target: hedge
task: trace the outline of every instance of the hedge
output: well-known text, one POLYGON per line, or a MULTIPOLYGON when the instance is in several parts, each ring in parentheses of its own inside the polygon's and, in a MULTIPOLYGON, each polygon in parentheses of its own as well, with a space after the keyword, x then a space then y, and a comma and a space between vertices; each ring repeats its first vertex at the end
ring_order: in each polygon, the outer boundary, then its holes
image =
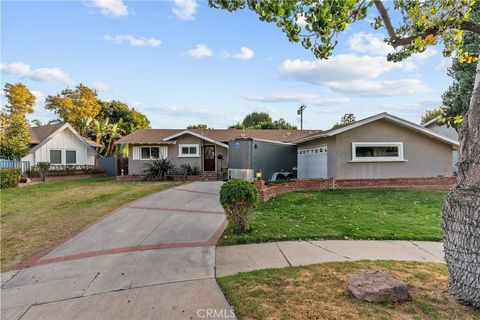
POLYGON ((20 170, 15 168, 0 168, 0 188, 3 189, 8 188, 12 188, 18 186, 20 180, 21 174, 20 170))

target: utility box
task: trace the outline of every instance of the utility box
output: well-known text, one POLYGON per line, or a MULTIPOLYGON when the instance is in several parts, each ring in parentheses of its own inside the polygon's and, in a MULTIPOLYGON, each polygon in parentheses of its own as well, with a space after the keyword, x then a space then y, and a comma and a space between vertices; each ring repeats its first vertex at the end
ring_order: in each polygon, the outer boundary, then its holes
POLYGON ((238 138, 230 141, 228 153, 229 165, 229 178, 244 179, 254 181, 256 173, 259 169, 262 173, 262 179, 266 181, 276 180, 296 177, 297 157, 297 146, 294 144, 249 138, 238 138))

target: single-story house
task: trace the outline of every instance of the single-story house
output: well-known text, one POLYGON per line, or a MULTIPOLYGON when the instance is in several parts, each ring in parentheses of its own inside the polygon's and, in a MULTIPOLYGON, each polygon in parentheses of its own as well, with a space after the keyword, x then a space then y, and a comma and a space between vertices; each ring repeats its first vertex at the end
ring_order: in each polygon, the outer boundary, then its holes
POLYGON ((102 146, 83 137, 68 123, 55 124, 35 127, 30 128, 31 141, 29 154, 21 159, 23 161, 28 161, 31 167, 39 162, 50 162, 51 165, 95 165, 95 158, 96 154, 95 147, 100 147, 102 146))
POLYGON ((228 141, 239 138, 252 138, 280 142, 291 142, 296 139, 318 132, 318 130, 244 130, 232 128, 228 129, 140 129, 118 140, 115 144, 128 144, 129 164, 129 175, 141 175, 145 165, 150 160, 162 158, 169 158, 177 168, 185 163, 198 167, 203 174, 223 172, 229 167, 228 150, 228 141))
MULTIPOLYGON (((425 127, 431 130, 447 137, 449 137, 457 141, 459 141, 459 136, 457 131, 454 127, 446 125, 445 123, 441 124, 438 123, 438 118, 436 118, 431 120, 424 124, 424 128, 425 127)), ((453 149, 452 154, 453 168, 453 172, 457 173, 457 166, 459 159, 458 151, 453 149)))
POLYGON ((342 179, 431 177, 452 175, 452 150, 458 149, 458 140, 444 135, 419 125, 386 113, 381 113, 346 126, 314 134, 294 140, 298 147, 298 178, 337 178, 342 179))

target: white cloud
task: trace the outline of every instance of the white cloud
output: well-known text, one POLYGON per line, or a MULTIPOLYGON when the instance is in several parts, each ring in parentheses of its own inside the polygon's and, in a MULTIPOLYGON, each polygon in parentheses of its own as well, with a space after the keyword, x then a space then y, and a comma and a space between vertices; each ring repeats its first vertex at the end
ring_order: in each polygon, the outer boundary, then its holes
POLYGON ((375 81, 369 80, 358 80, 343 82, 332 82, 328 84, 329 88, 335 91, 348 94, 371 96, 395 96, 408 94, 427 93, 433 91, 428 87, 420 79, 402 79, 400 80, 379 80, 375 81))
POLYGON ((44 105, 46 96, 45 95, 43 92, 36 90, 31 90, 31 93, 35 96, 36 100, 35 99, 35 104, 39 106, 43 106, 44 105))
POLYGON ((390 53, 394 52, 393 47, 384 42, 384 37, 379 34, 375 34, 360 32, 352 35, 347 41, 351 50, 355 52, 373 55, 380 55, 385 56, 390 53))
POLYGON ((304 60, 285 60, 280 67, 280 71, 283 76, 292 79, 316 85, 322 85, 334 91, 344 93, 356 95, 381 96, 389 96, 409 94, 430 92, 430 89, 421 80, 417 79, 385 80, 377 80, 377 78, 391 71, 410 71, 415 69, 416 65, 411 62, 390 62, 381 56, 373 56, 365 55, 361 56, 354 54, 345 54, 335 56, 328 60, 316 60, 312 61, 304 60))
POLYGON ((226 58, 234 58, 242 60, 248 60, 254 57, 254 51, 247 47, 241 47, 239 52, 235 53, 231 53, 226 51, 224 51, 222 55, 226 58))
POLYGON ((10 75, 17 76, 23 78, 28 78, 35 81, 46 82, 59 82, 69 84, 75 83, 69 78, 68 74, 63 71, 59 68, 43 68, 33 69, 28 65, 23 62, 15 62, 10 64, 0 64, 0 70, 4 73, 10 75))
POLYGON ((207 45, 203 44, 197 44, 195 47, 195 48, 189 50, 188 53, 191 56, 196 58, 209 57, 213 56, 213 52, 212 51, 207 45))
POLYGON ((91 0, 91 1, 87 3, 87 4, 96 8, 100 9, 100 12, 104 15, 115 17, 121 17, 126 16, 129 14, 128 9, 128 7, 124 4, 122 0, 91 0))
POLYGON ((185 20, 193 20, 198 6, 196 0, 173 0, 174 5, 173 3, 172 11, 175 16, 180 19, 185 20))
POLYGON ((371 79, 376 78, 387 72, 398 69, 408 71, 412 70, 415 66, 407 62, 400 62, 396 63, 387 61, 384 57, 374 57, 367 55, 359 56, 355 54, 340 54, 328 60, 285 60, 280 67, 280 73, 286 77, 305 82, 315 84, 323 84, 333 81, 346 81, 360 79, 371 79))
POLYGON ((120 44, 124 42, 128 42, 131 46, 137 47, 138 46, 157 47, 161 44, 161 40, 153 38, 148 39, 146 38, 137 38, 131 35, 117 35, 113 36, 107 34, 102 38, 106 41, 115 42, 113 43, 120 44))
POLYGON ((267 103, 280 103, 289 102, 300 103, 304 103, 317 106, 326 106, 346 104, 351 101, 347 98, 322 98, 315 94, 310 94, 294 92, 279 92, 281 93, 266 95, 244 95, 245 99, 252 101, 267 103))
POLYGON ((98 91, 104 91, 109 89, 109 85, 105 83, 98 81, 96 81, 91 84, 92 88, 97 90, 98 91))
POLYGON ((304 15, 302 14, 298 14, 296 17, 296 24, 303 28, 304 27, 305 27, 307 23, 304 15))
POLYGON ((436 55, 437 53, 437 52, 434 48, 430 47, 428 47, 424 52, 418 53, 415 54, 411 56, 412 59, 419 60, 426 60, 436 55))
POLYGON ((442 73, 447 73, 449 67, 451 67, 452 63, 452 59, 450 58, 443 58, 440 62, 435 68, 435 71, 442 73))

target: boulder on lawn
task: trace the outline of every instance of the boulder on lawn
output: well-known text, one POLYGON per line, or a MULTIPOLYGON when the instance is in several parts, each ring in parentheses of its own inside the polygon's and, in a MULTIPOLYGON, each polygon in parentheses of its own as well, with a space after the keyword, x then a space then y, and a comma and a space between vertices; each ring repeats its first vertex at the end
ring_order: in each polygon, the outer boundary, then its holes
POLYGON ((349 291, 358 299, 376 303, 385 302, 398 302, 410 300, 408 289, 404 283, 392 277, 385 272, 373 270, 358 273, 350 277, 347 282, 349 291))

